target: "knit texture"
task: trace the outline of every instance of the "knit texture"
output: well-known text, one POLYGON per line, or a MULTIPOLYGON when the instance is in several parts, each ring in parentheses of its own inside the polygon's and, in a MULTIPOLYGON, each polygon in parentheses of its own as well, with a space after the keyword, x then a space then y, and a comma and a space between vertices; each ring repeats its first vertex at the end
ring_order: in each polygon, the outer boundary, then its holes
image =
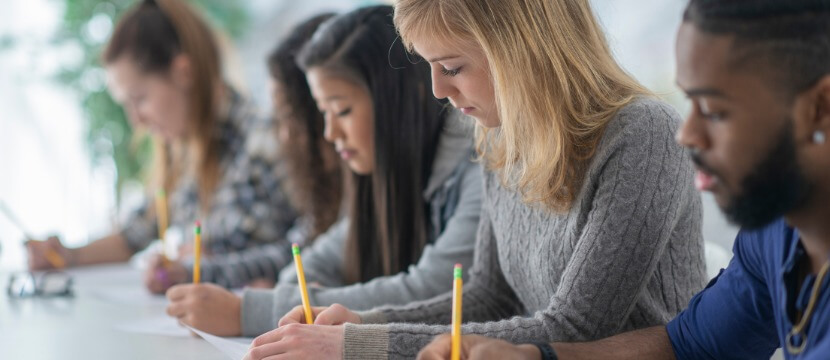
MULTIPOLYGON (((485 173, 485 193, 470 281, 464 286, 462 333, 484 335, 514 342, 589 341, 627 331, 666 323, 683 309, 693 294, 702 289, 706 280, 701 229, 701 201, 693 186, 693 170, 686 151, 674 142, 674 135, 680 123, 678 114, 669 105, 644 97, 626 106, 609 122, 587 172, 583 186, 571 209, 566 213, 555 213, 540 206, 523 204, 519 192, 502 187, 496 173, 485 173)), ((451 292, 432 299, 403 306, 380 308, 361 314, 363 321, 390 322, 382 326, 347 326, 345 339, 387 337, 387 345, 371 348, 364 342, 359 351, 371 355, 385 350, 389 359, 413 358, 435 335, 450 332, 451 292)), ((354 347, 347 343, 344 348, 344 358, 358 358, 354 347)))

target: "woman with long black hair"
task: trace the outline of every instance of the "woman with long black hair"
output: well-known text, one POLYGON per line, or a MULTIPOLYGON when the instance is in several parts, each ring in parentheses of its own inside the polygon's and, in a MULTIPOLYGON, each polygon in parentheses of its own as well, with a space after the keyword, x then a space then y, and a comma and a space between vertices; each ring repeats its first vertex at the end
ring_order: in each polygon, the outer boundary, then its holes
MULTIPOLYGON (((324 137, 333 144, 352 172, 347 177, 347 216, 302 252, 306 281, 320 285, 308 287, 311 303, 318 306, 339 303, 359 310, 386 304, 401 304, 434 296, 450 289, 453 265, 457 263, 469 266, 472 261, 474 242, 481 204, 481 170, 473 161, 472 122, 466 122, 430 95, 431 82, 428 64, 410 62, 394 30, 389 5, 359 9, 336 17, 322 24, 297 55, 298 71, 304 70, 314 100, 325 120, 324 137)), ((191 299, 218 298, 207 292, 196 297, 174 288, 167 295, 173 302, 167 311, 182 321, 214 334, 255 336, 275 328, 280 317, 301 303, 294 267, 288 267, 280 273, 280 281, 273 290, 247 289, 240 303, 222 307, 202 300, 195 306, 191 299)), ((215 292, 225 298, 231 294, 216 287, 215 292)))

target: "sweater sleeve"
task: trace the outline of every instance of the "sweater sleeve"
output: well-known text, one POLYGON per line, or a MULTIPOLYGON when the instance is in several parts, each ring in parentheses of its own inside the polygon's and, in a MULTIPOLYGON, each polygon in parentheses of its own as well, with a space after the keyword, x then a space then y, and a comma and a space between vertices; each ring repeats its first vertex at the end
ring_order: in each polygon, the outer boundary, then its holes
MULTIPOLYGON (((340 286, 343 281, 341 276, 343 247, 348 227, 348 219, 344 218, 334 225, 324 234, 317 238, 312 246, 303 249, 302 258, 307 283, 317 283, 323 286, 340 286)), ((280 273, 278 286, 274 289, 245 289, 242 296, 241 317, 242 332, 244 336, 256 336, 276 328, 280 318, 289 308, 281 313, 276 310, 276 306, 283 304, 278 297, 280 288, 297 288, 296 268, 292 265, 284 268, 280 273)), ((315 288, 309 285, 309 290, 315 288)), ((296 304, 300 304, 299 299, 296 304)))
MULTIPOLYGON (((200 264, 203 281, 217 284, 226 288, 239 288, 258 278, 264 278, 276 281, 278 275, 283 268, 292 262, 291 244, 286 241, 279 241, 274 243, 255 245, 239 252, 217 255, 203 260, 200 264)), ((193 262, 191 258, 184 264, 191 276, 193 271, 193 262)))
MULTIPOLYGON (((645 114, 643 118, 625 122, 625 126, 603 144, 603 149, 596 155, 602 164, 596 168, 598 173, 587 176, 599 176, 595 189, 585 190, 595 192, 584 230, 579 234, 572 257, 568 260, 559 284, 545 309, 523 317, 514 309, 513 313, 502 312, 498 318, 483 316, 481 308, 490 308, 489 314, 496 315, 499 303, 516 304, 515 296, 507 285, 497 265, 488 266, 489 279, 499 279, 499 283, 487 288, 477 281, 485 268, 479 267, 473 277, 474 286, 470 292, 464 290, 464 333, 484 335, 517 343, 527 342, 580 341, 605 337, 619 332, 635 305, 656 267, 666 246, 683 207, 694 199, 688 195, 692 171, 683 149, 673 142, 672 116, 645 114)), ((433 322, 437 314, 446 324, 450 319, 450 295, 445 295, 440 303, 420 304, 402 310, 386 309, 383 317, 373 317, 390 322, 404 320, 410 324, 394 323, 383 326, 362 327, 350 324, 345 327, 345 339, 386 335, 388 342, 386 348, 356 348, 346 342, 343 356, 348 359, 364 356, 386 355, 393 359, 414 357, 437 334, 449 332, 449 325, 412 324, 416 322, 433 322)), ((480 239, 476 260, 481 264, 485 258, 498 265, 494 240, 480 239)), ((485 230, 480 236, 489 235, 485 230)))
POLYGON ((151 200, 145 197, 140 206, 130 212, 127 216, 124 227, 120 230, 120 234, 124 239, 127 246, 133 254, 147 247, 154 239, 158 238, 157 221, 155 211, 149 207, 156 205, 151 200))
MULTIPOLYGON (((451 319, 452 292, 448 291, 431 299, 403 306, 385 307, 359 313, 364 325, 345 324, 344 359, 365 359, 386 358, 387 354, 391 358, 412 351, 407 357, 412 358, 422 346, 429 342, 434 335, 449 331, 449 326, 428 324, 449 324, 451 319), (381 346, 371 346, 363 340, 377 337, 389 339, 389 343, 381 346), (423 341, 422 345, 413 345, 413 341, 423 341), (399 323, 386 325, 389 321, 399 323), (401 344, 394 344, 398 341, 405 341, 401 344), (403 324, 404 322, 421 324, 403 324)), ((504 278, 500 269, 498 259, 498 251, 489 215, 490 207, 485 196, 479 222, 473 266, 469 274, 469 282, 464 284, 463 295, 464 299, 463 316, 465 322, 481 322, 494 321, 523 313, 523 307, 504 278)), ((487 177, 485 181, 497 181, 487 177)))
MULTIPOLYGON (((476 228, 479 221, 482 194, 481 171, 477 166, 468 166, 462 177, 458 204, 447 225, 434 244, 426 246, 417 264, 410 266, 407 271, 395 275, 376 278, 368 282, 339 287, 308 287, 310 302, 315 306, 326 306, 336 303, 343 305, 353 310, 365 310, 378 306, 404 304, 414 301, 428 299, 451 290, 453 265, 460 262, 467 269, 472 263, 476 228)), ((273 293, 275 317, 280 317, 297 305, 301 304, 300 292, 294 276, 291 280, 284 277, 273 293)), ((327 258, 326 263, 333 262, 327 258)))

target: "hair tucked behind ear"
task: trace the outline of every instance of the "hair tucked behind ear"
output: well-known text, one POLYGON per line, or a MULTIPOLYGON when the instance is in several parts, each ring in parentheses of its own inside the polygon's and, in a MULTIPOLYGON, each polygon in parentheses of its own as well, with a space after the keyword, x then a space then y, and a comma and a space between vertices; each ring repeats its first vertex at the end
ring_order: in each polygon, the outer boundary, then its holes
POLYGON ((637 97, 650 93, 620 68, 614 59, 587 0, 397 0, 395 7, 395 23, 403 40, 411 50, 414 41, 474 44, 481 48, 489 64, 501 126, 491 132, 479 126, 478 137, 479 150, 489 169, 500 170, 502 183, 521 192, 525 202, 542 204, 551 210, 562 211, 568 210, 581 188, 586 169, 606 125, 616 112, 637 97))
POLYGON ((190 96, 189 111, 190 117, 188 127, 193 134, 183 142, 167 142, 155 138, 154 156, 153 187, 170 190, 179 177, 187 171, 198 172, 200 207, 207 211, 218 178, 220 151, 214 131, 218 111, 216 89, 222 86, 219 51, 210 28, 189 5, 180 0, 157 0, 140 2, 120 19, 103 54, 103 61, 108 65, 126 57, 136 64, 139 70, 147 74, 167 74, 176 56, 183 54, 190 58, 193 82, 190 96))
POLYGON ((388 6, 377 6, 359 9, 336 17, 322 25, 298 57, 298 62, 303 69, 319 68, 367 88, 373 101, 375 156, 373 173, 368 176, 353 175, 350 180, 352 193, 349 232, 345 249, 346 255, 345 278, 350 282, 365 281, 381 275, 391 275, 404 270, 418 259, 426 242, 429 211, 422 194, 430 174, 440 132, 443 124, 442 105, 432 97, 429 67, 424 63, 412 64, 408 59, 405 49, 397 38, 392 21, 392 8, 388 6))

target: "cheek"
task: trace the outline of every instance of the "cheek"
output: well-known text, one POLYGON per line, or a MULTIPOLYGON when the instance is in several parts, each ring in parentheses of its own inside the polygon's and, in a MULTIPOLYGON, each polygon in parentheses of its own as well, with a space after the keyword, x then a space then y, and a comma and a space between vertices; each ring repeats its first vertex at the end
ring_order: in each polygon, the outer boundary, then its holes
POLYGON ((728 129, 728 126, 716 126, 710 126, 709 135, 711 149, 707 158, 718 173, 727 188, 734 191, 740 189, 741 182, 752 170, 752 157, 764 152, 757 150, 747 151, 752 147, 747 140, 747 137, 734 136, 738 130, 728 129))

